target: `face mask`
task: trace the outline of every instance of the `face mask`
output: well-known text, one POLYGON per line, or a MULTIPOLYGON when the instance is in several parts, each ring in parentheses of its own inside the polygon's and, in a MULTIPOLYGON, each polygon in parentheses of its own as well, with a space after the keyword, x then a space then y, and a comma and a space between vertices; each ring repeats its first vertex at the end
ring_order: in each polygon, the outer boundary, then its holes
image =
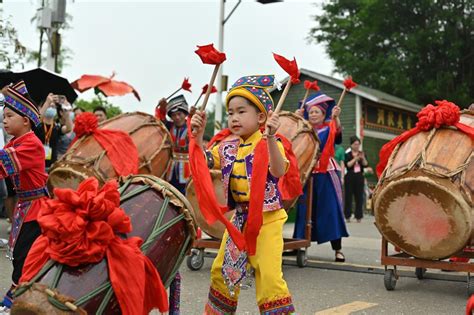
POLYGON ((47 109, 44 114, 44 117, 48 119, 54 118, 54 115, 55 117, 57 111, 56 110, 55 108, 51 107, 47 108, 47 109))

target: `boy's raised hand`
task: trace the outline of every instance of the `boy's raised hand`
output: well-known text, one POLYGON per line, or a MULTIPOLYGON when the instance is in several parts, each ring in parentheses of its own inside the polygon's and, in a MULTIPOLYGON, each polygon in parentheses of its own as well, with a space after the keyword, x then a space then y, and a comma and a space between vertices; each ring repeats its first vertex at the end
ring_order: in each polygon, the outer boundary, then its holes
POLYGON ((207 116, 205 112, 198 110, 196 110, 195 114, 192 116, 191 121, 191 127, 193 136, 195 136, 197 142, 201 141, 202 143, 202 139, 207 120, 207 116))
POLYGON ((277 131, 281 124, 279 120, 279 116, 278 113, 274 113, 273 111, 269 111, 268 113, 268 117, 266 125, 266 128, 268 135, 273 136, 277 131))

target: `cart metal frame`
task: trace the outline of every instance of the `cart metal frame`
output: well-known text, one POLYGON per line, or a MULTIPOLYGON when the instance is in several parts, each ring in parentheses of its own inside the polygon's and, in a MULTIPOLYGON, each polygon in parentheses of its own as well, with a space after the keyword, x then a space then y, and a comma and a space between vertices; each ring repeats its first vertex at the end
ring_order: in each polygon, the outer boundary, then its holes
MULTIPOLYGON (((402 252, 391 255, 388 255, 388 242, 382 235, 381 258, 381 263, 385 268, 384 282, 385 288, 389 291, 394 290, 399 277, 396 266, 415 267, 415 274, 418 279, 422 280, 427 269, 434 269, 450 271, 467 272, 467 292, 468 296, 474 294, 474 277, 471 277, 471 273, 474 273, 474 264, 469 262, 444 261, 442 260, 428 260, 416 258, 406 253, 402 252)), ((454 255, 454 257, 474 259, 474 253, 469 248, 454 255)))

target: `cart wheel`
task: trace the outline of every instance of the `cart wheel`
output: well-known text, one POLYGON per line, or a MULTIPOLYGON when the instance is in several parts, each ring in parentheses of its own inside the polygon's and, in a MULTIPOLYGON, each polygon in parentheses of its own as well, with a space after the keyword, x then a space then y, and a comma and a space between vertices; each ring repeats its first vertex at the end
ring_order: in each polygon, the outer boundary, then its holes
POLYGON ((201 269, 204 263, 204 249, 197 249, 193 248, 191 251, 191 255, 188 256, 186 262, 189 269, 193 271, 196 271, 201 269))
POLYGON ((387 269, 385 272, 384 279, 384 283, 386 290, 391 291, 393 291, 395 288, 397 281, 397 277, 396 279, 395 273, 393 269, 387 269))
POLYGON ((307 265, 307 260, 306 251, 304 250, 299 249, 297 252, 297 263, 298 267, 303 268, 307 265))
POLYGON ((471 274, 468 274, 467 281, 467 292, 469 297, 474 294, 474 278, 469 275, 471 274))
POLYGON ((418 279, 420 280, 424 279, 424 276, 426 272, 426 268, 417 267, 415 270, 415 274, 418 279))

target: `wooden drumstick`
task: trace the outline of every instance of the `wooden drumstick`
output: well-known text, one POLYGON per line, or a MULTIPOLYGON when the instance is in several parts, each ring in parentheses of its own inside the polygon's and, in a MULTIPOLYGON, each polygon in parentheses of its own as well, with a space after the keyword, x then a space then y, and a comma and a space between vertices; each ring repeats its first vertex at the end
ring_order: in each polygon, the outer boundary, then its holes
MULTIPOLYGON (((276 107, 274 111, 274 113, 279 113, 286 98, 292 84, 290 79, 288 82, 285 87, 276 107)), ((265 134, 268 134, 269 130, 267 127, 265 130, 265 134)))

